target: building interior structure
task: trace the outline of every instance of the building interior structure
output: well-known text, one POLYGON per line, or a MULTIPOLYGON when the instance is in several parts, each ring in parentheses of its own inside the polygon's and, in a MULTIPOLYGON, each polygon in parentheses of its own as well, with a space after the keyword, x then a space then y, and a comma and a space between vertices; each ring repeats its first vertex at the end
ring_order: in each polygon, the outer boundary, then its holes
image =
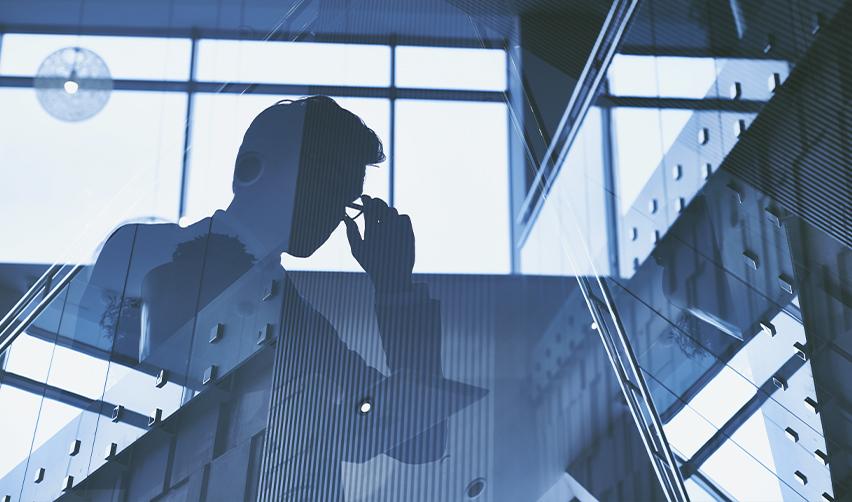
MULTIPOLYGON (((0 0, 0 384, 0 501, 543 501, 852 501, 852 36, 852 1, 831 0, 0 0), (286 200, 305 200, 301 177, 286 185, 240 183, 255 116, 310 96, 327 96, 359 118, 380 141, 385 160, 366 163, 362 198, 309 257, 278 250, 263 259, 251 250, 263 239, 223 218, 241 196, 296 239, 286 200), (374 201, 410 219, 412 250, 387 245, 377 270, 410 256, 413 289, 383 291, 352 240, 368 242, 374 201), (415 311, 411 298, 422 293, 426 307, 415 311)), ((321 147, 331 155, 352 141, 345 135, 321 147)), ((271 176, 271 165, 260 163, 257 176, 271 176)))

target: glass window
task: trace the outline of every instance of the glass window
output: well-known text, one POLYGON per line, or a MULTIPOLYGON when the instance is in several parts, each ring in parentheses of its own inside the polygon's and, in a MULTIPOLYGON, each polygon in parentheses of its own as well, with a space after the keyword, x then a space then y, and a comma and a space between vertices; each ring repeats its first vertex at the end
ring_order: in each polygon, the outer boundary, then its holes
POLYGON ((616 54, 611 61, 607 75, 610 94, 621 96, 655 97, 658 95, 656 74, 653 57, 632 55, 616 54))
POLYGON ((494 91, 503 91, 507 88, 506 57, 504 50, 494 49, 475 49, 401 46, 396 48, 396 83, 397 87, 456 89, 494 91))
MULTIPOLYGON (((652 108, 614 108, 612 112, 613 122, 613 146, 615 153, 616 174, 619 202, 622 214, 626 215, 648 183, 657 183, 656 192, 661 195, 664 193, 662 178, 654 176, 661 164, 665 155, 672 147, 693 114, 691 110, 660 109, 652 108)), ((649 213, 644 207, 639 210, 643 214, 649 213)))
POLYGON ((509 238, 507 110, 504 103, 450 102, 418 100, 399 100, 396 106, 396 125, 395 201, 400 212, 410 213, 416 237, 416 258, 415 271, 451 273, 505 273, 510 272, 509 238))
MULTIPOLYGON (((184 223, 194 222, 212 214, 218 209, 227 208, 233 196, 232 183, 234 161, 245 131, 255 116, 267 107, 282 99, 293 98, 298 96, 245 95, 227 94, 197 94, 195 98, 186 214, 184 223)), ((284 255, 283 264, 287 270, 314 270, 361 271, 351 254, 342 223, 323 246, 309 258, 300 258, 284 255)), ((358 115, 379 137, 383 143, 386 155, 390 156, 389 125, 390 105, 387 99, 359 98, 334 98, 340 105, 358 115)), ((389 189, 389 171, 386 163, 378 167, 368 166, 364 186, 365 193, 387 200, 389 189)))
POLYGON ((617 188, 620 208, 623 215, 627 214, 636 199, 655 172, 663 157, 659 110, 642 108, 614 108, 612 112, 617 188))
POLYGON ((27 236, 25 239, 8 239, 0 249, 0 263, 86 263, 110 232, 123 222, 133 219, 175 219, 177 215, 183 147, 186 95, 182 93, 165 93, 113 91, 105 108, 92 118, 82 122, 61 122, 42 110, 33 89, 2 89, 0 95, 0 156, 3 160, 4 183, 0 184, 0 210, 17 217, 2 219, 0 230, 4 235, 27 236))
POLYGON ((390 47, 381 45, 246 41, 220 40, 200 40, 198 46, 197 69, 197 80, 207 81, 323 85, 360 86, 382 87, 390 85, 390 47))
POLYGON ((659 97, 665 97, 702 99, 708 96, 715 96, 716 92, 714 86, 716 78, 716 63, 713 58, 701 57, 685 57, 659 56, 655 58, 659 88, 659 97))
POLYGON ((4 34, 3 39, 2 54, 0 54, 0 75, 34 76, 44 59, 52 53, 62 48, 77 46, 92 50, 104 60, 113 78, 119 79, 166 80, 186 80, 189 75, 189 67, 191 42, 187 39, 144 37, 124 37, 22 34, 4 34))
POLYGON ((716 66, 714 58, 659 56, 645 56, 616 54, 613 59, 608 71, 609 89, 613 95, 622 96, 683 98, 702 99, 710 93, 715 94, 713 87, 716 77, 716 66))

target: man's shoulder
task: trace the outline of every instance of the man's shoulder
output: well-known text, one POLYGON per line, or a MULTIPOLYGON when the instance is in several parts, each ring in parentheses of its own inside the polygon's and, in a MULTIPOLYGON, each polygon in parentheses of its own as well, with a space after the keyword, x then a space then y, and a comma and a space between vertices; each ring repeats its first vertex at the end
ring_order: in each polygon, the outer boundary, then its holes
POLYGON ((130 222, 121 225, 111 232, 95 252, 95 262, 100 262, 104 258, 118 254, 129 253, 139 235, 144 234, 144 239, 148 241, 172 242, 180 239, 183 235, 198 234, 200 227, 209 227, 209 217, 185 227, 169 222, 130 222))

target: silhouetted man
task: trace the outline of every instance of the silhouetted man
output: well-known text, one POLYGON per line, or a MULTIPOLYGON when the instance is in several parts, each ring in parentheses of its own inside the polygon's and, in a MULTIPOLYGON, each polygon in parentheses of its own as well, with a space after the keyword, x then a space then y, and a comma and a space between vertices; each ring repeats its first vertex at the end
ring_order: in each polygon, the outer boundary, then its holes
MULTIPOLYGON (((122 226, 106 243, 94 268, 83 304, 101 303, 100 329, 116 357, 137 358, 148 369, 164 368, 183 377, 191 394, 199 386, 207 333, 198 333, 203 322, 216 312, 235 311, 249 321, 255 315, 257 299, 242 293, 246 275, 261 273, 281 282, 283 317, 273 369, 271 403, 260 489, 262 498, 293 500, 342 500, 339 469, 342 461, 365 461, 382 452, 404 462, 418 463, 439 460, 446 448, 446 418, 474 398, 475 390, 442 378, 439 304, 429 298, 425 285, 413 283, 414 237, 410 220, 379 199, 362 195, 366 166, 384 161, 382 145, 376 134, 356 116, 325 96, 314 97, 277 103, 258 114, 246 132, 235 163, 232 204, 185 229, 171 224, 122 226), (384 376, 341 342, 333 326, 304 300, 279 265, 281 252, 303 258, 312 255, 343 220, 353 255, 371 278, 375 290, 377 320, 390 374, 384 376), (364 236, 344 211, 359 197, 363 206, 364 236), (423 399, 427 405, 411 408, 423 399)), ((235 346, 252 346, 253 339, 235 346)))

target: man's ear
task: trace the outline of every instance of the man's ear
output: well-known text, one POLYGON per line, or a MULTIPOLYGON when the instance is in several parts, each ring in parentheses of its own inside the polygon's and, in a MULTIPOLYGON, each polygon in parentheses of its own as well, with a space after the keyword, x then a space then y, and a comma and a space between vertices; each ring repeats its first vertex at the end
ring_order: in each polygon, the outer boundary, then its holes
POLYGON ((260 155, 255 152, 240 152, 235 164, 234 177, 234 190, 238 186, 249 186, 255 183, 262 176, 264 168, 264 164, 260 155))

